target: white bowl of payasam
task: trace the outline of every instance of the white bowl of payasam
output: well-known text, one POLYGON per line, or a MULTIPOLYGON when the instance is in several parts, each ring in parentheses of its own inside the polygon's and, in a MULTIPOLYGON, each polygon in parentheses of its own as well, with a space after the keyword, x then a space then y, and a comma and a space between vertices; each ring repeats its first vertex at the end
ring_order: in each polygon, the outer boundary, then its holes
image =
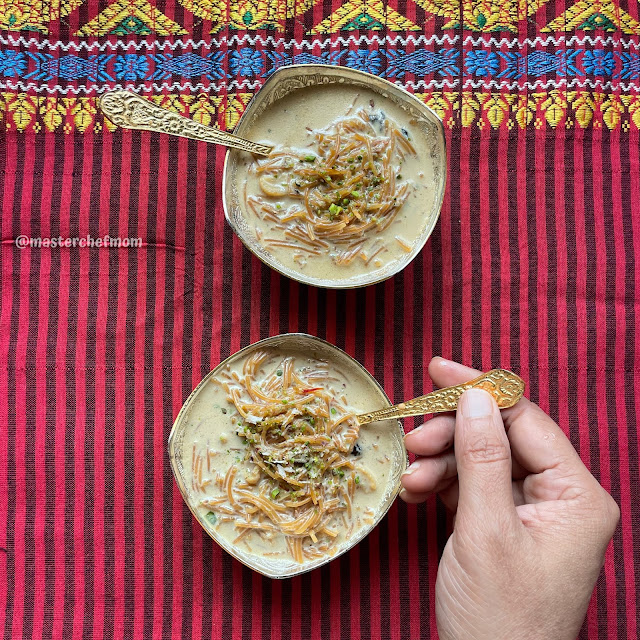
POLYGON ((202 380, 186 401, 176 419, 169 438, 169 454, 175 479, 188 507, 205 530, 226 552, 252 569, 270 578, 292 577, 319 567, 352 548, 379 523, 399 492, 401 474, 408 466, 402 427, 397 420, 380 421, 358 428, 354 415, 391 405, 377 381, 356 361, 334 345, 306 334, 287 334, 268 338, 242 349, 221 363, 202 380))
POLYGON ((353 288, 377 283, 398 273, 423 249, 438 219, 446 184, 446 154, 444 130, 439 117, 417 98, 382 78, 348 68, 325 65, 294 65, 277 69, 251 101, 234 131, 237 135, 275 147, 267 159, 234 149, 228 150, 223 171, 223 200, 226 218, 240 239, 256 256, 278 272, 305 284, 330 288, 353 288))

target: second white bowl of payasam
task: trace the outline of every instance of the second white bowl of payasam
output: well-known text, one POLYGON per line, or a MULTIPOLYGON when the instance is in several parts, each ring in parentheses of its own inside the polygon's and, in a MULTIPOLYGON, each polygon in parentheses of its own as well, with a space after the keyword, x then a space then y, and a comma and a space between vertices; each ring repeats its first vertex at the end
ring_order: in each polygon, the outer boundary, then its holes
POLYGON ((223 180, 224 207, 227 220, 245 245, 260 259, 280 273, 303 283, 326 288, 353 288, 377 283, 401 271, 423 249, 438 219, 446 184, 446 151, 443 125, 435 113, 411 94, 381 78, 347 68, 322 65, 295 65, 277 70, 248 105, 235 130, 236 135, 273 146, 271 156, 264 158, 230 148, 225 161, 223 180))

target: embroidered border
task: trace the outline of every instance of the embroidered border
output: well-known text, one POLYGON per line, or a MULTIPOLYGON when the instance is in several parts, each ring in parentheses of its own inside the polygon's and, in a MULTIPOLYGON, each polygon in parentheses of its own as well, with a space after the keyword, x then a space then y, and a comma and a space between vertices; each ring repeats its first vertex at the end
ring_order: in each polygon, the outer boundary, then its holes
MULTIPOLYGON (((207 41, 187 39, 148 41, 121 40, 65 42, 0 33, 0 45, 50 51, 98 52, 113 51, 120 49, 131 51, 155 51, 186 49, 218 50, 222 47, 251 46, 291 49, 296 48, 311 50, 333 48, 351 48, 355 46, 382 48, 388 46, 428 47, 433 44, 440 46, 457 44, 461 40, 460 36, 447 33, 441 35, 389 34, 385 36, 372 35, 348 35, 330 39, 318 37, 308 41, 287 40, 283 38, 249 33, 215 37, 207 41)), ((584 34, 567 36, 561 35, 521 39, 514 34, 514 38, 482 37, 466 36, 462 41, 463 46, 499 49, 522 49, 527 48, 606 47, 640 50, 640 40, 623 39, 617 36, 593 36, 584 34)))
POLYGON ((455 88, 461 84, 463 88, 538 89, 537 79, 544 78, 545 87, 622 89, 626 91, 640 88, 640 53, 570 48, 553 51, 538 50, 527 53, 478 49, 464 52, 451 48, 409 50, 405 48, 333 50, 313 54, 302 50, 277 52, 247 46, 227 51, 172 53, 101 53, 85 55, 71 54, 56 56, 51 53, 0 49, 0 87, 47 93, 63 92, 66 84, 85 83, 71 88, 74 94, 100 92, 116 83, 157 83, 161 81, 180 82, 180 78, 216 90, 242 88, 254 88, 277 69, 285 65, 318 63, 347 66, 407 84, 415 88, 455 88), (450 82, 438 84, 437 80, 445 78, 450 82))

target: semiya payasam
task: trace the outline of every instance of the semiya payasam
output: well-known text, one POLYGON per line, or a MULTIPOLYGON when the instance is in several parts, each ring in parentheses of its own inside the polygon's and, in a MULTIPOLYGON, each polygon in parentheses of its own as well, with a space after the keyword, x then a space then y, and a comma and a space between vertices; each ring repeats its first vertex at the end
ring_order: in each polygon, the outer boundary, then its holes
MULTIPOLYGON (((267 246, 288 249, 297 263, 303 268, 309 257, 327 254, 338 267, 359 259, 367 266, 372 263, 380 267, 390 239, 383 235, 415 187, 402 176, 402 166, 408 157, 416 157, 416 151, 406 130, 402 130, 381 111, 368 111, 361 109, 354 116, 341 118, 323 131, 313 131, 314 144, 304 151, 276 148, 267 160, 259 160, 249 170, 256 173, 263 196, 248 196, 249 207, 265 221, 271 223, 271 232, 262 239, 267 246)), ((394 239, 406 253, 411 251, 411 245, 399 235, 394 239)))
POLYGON ((379 273, 382 279, 395 264, 406 264, 420 247, 435 221, 432 214, 436 197, 433 162, 425 151, 433 146, 416 120, 397 104, 374 91, 347 86, 302 89, 282 99, 244 131, 242 135, 275 146, 269 158, 253 158, 247 154, 239 161, 238 194, 253 241, 261 245, 278 264, 301 275, 305 282, 337 286, 368 281, 379 273))
POLYGON ((215 538, 247 564, 267 574, 290 575, 327 560, 346 549, 381 517, 381 510, 395 489, 403 458, 398 456, 398 435, 388 422, 369 425, 360 431, 353 416, 370 406, 380 406, 379 391, 341 367, 298 351, 259 349, 222 369, 199 395, 200 402, 191 408, 181 453, 191 503, 215 538), (274 571, 265 571, 262 565, 269 565, 274 571))

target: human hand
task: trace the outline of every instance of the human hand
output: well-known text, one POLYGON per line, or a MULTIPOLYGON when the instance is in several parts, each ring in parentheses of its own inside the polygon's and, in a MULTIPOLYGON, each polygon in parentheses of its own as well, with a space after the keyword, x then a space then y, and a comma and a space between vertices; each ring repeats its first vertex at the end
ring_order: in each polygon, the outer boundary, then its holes
MULTIPOLYGON (((605 551, 620 518, 617 504, 590 473, 563 432, 538 406, 523 398, 516 406, 500 412, 491 395, 475 388, 462 395, 456 415, 440 415, 406 435, 406 449, 420 456, 403 476, 401 497, 409 503, 420 502, 433 493, 438 493, 446 506, 455 512, 454 529, 441 557, 436 584, 436 616, 440 640, 538 640, 570 640, 578 634, 597 578, 603 564, 605 551)), ((428 366, 432 380, 440 387, 458 384, 479 376, 479 371, 436 357, 428 366)))

